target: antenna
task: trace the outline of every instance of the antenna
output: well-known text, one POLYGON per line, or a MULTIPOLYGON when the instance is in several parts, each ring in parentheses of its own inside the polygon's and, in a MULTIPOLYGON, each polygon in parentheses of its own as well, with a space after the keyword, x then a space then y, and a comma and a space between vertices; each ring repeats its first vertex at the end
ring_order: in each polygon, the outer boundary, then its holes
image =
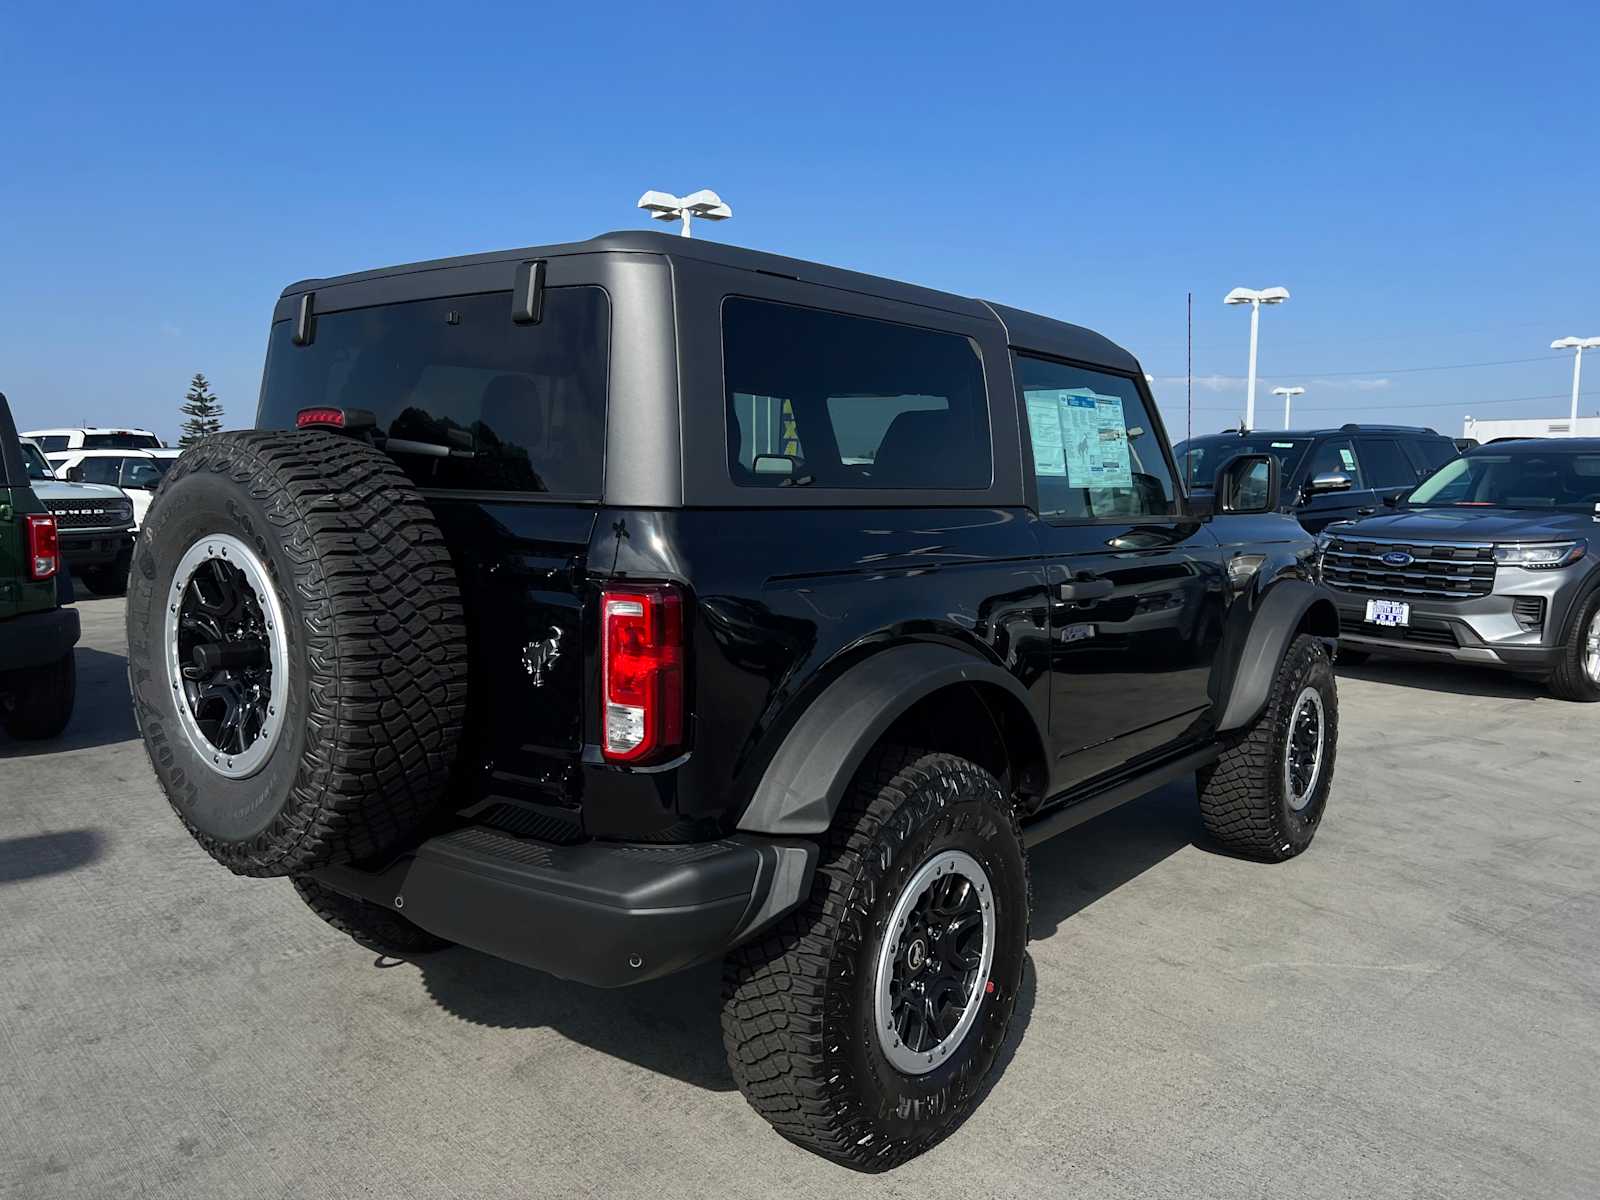
POLYGON ((681 220, 681 236, 691 237, 691 219, 696 216, 712 221, 720 221, 732 217, 732 211, 713 190, 702 189, 686 196, 680 197, 660 191, 652 190, 644 192, 636 206, 648 211, 653 219, 665 221, 681 220))

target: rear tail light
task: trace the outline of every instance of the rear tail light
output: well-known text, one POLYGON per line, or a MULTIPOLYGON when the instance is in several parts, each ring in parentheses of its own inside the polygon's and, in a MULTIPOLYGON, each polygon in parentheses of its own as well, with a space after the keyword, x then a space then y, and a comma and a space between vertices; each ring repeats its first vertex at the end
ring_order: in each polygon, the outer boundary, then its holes
POLYGON ((54 577, 59 572, 60 564, 59 534, 55 516, 46 514, 29 514, 25 516, 26 528, 26 546, 29 580, 40 581, 54 577))
POLYGON ((682 596, 669 584, 604 589, 601 599, 603 719, 603 754, 611 761, 636 762, 665 756, 682 747, 684 718, 684 636, 682 596))

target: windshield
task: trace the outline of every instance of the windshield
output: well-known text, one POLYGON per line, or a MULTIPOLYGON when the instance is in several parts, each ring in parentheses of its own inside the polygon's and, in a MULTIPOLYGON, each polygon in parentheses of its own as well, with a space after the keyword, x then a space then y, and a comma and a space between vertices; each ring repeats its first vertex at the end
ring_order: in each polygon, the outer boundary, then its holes
POLYGON ((119 431, 104 433, 93 433, 85 434, 82 449, 132 449, 161 448, 161 443, 158 437, 152 434, 133 431, 119 431))
POLYGON ((57 478, 50 464, 38 447, 30 442, 24 442, 20 445, 27 476, 30 481, 53 481, 57 478))
POLYGON ((1491 507, 1590 510, 1600 503, 1600 453, 1542 450, 1537 453, 1474 453, 1448 463, 1426 480, 1408 497, 1409 506, 1487 506, 1491 507))
POLYGON ((1224 434, 1191 439, 1181 443, 1174 449, 1186 486, 1208 489, 1213 486, 1217 472, 1235 457, 1244 454, 1270 454, 1278 459, 1281 476, 1286 480, 1299 464, 1312 439, 1282 436, 1259 435, 1241 436, 1224 434))

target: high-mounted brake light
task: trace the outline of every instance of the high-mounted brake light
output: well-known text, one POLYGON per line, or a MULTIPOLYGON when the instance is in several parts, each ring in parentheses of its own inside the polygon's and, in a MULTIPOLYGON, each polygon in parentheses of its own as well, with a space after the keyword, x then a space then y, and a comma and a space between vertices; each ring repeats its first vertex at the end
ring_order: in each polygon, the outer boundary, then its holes
POLYGON ((603 754, 611 761, 635 762, 664 756, 682 747, 684 718, 684 637, 682 596, 671 585, 637 585, 604 590, 601 599, 603 720, 603 754))
POLYGON ((345 412, 338 408, 320 408, 314 407, 299 410, 296 416, 296 427, 301 428, 317 426, 329 426, 342 429, 345 424, 345 412))
POLYGON ((59 534, 55 516, 46 514, 29 514, 25 517, 26 527, 26 547, 28 563, 28 576, 30 580, 41 581, 54 577, 59 571, 60 563, 59 534))

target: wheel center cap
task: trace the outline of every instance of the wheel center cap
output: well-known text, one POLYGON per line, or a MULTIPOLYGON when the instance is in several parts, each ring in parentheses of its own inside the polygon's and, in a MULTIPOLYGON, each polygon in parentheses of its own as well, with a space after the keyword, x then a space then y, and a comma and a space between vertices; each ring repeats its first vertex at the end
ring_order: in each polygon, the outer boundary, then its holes
POLYGON ((927 961, 928 954, 926 944, 919 938, 911 943, 906 952, 906 959, 907 967, 913 972, 920 971, 927 961))

